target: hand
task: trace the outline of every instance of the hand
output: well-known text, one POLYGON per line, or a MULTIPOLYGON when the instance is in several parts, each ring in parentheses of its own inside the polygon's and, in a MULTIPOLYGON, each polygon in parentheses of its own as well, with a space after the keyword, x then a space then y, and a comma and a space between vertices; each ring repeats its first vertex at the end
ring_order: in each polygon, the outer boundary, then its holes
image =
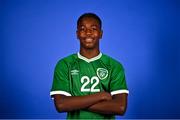
POLYGON ((108 100, 112 100, 112 97, 110 93, 106 92, 102 91, 104 92, 101 92, 99 93, 102 99, 103 100, 107 101, 108 100))

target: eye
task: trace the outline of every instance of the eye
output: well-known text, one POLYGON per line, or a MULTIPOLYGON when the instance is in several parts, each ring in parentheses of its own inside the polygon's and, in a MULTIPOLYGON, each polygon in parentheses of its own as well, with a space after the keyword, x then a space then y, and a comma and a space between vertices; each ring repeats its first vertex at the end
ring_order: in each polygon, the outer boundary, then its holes
POLYGON ((92 30, 97 30, 97 28, 98 27, 94 26, 93 25, 92 30))
POLYGON ((82 26, 78 29, 81 31, 85 31, 85 27, 83 26, 82 26))

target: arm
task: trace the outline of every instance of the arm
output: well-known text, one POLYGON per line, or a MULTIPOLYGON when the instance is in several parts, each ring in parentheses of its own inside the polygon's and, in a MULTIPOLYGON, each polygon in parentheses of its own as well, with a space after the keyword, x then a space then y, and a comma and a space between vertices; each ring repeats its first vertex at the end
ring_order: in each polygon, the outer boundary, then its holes
POLYGON ((92 95, 80 96, 66 96, 58 94, 54 95, 53 98, 54 96, 54 101, 56 108, 58 112, 68 112, 80 109, 83 109, 88 107, 101 101, 107 100, 111 100, 112 99, 110 94, 106 92, 99 92, 101 93, 90 94, 92 95))
POLYGON ((120 94, 114 95, 112 96, 112 100, 105 101, 99 102, 89 107, 88 110, 94 112, 104 114, 108 114, 123 115, 125 113, 127 104, 127 94, 123 93, 124 94, 120 94))

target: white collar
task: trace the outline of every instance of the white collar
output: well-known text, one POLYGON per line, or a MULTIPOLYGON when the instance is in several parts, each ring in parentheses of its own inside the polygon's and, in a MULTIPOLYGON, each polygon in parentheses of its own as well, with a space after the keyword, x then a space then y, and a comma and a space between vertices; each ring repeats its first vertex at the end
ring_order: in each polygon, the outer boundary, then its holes
POLYGON ((94 57, 89 59, 83 56, 78 52, 77 55, 79 56, 77 57, 89 63, 96 60, 100 59, 102 55, 101 51, 99 54, 100 55, 98 55, 94 57))

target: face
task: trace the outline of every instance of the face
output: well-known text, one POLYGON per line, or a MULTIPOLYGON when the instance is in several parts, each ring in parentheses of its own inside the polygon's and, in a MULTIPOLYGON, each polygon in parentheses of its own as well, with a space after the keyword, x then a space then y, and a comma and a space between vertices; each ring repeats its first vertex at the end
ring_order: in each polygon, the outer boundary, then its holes
POLYGON ((85 17, 87 18, 83 18, 79 24, 77 28, 77 36, 80 41, 80 47, 87 49, 92 49, 99 48, 99 39, 101 39, 102 35, 102 31, 98 22, 95 18, 89 17, 85 17))

